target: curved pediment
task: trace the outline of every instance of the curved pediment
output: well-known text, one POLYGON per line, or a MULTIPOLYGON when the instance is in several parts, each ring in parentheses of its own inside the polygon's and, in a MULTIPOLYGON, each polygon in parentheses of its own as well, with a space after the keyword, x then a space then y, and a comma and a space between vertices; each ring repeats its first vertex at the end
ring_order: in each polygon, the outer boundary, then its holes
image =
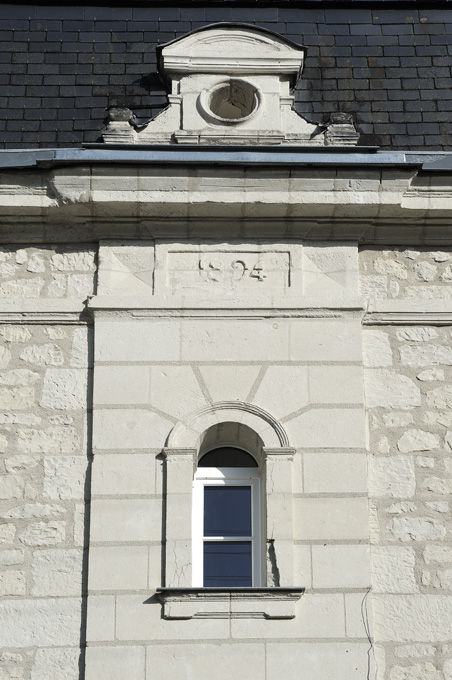
POLYGON ((288 74, 295 83, 301 71, 305 52, 305 48, 264 29, 243 25, 222 23, 201 29, 162 47, 159 52, 159 68, 164 76, 168 77, 175 73, 191 73, 195 72, 214 73, 229 73, 288 74))

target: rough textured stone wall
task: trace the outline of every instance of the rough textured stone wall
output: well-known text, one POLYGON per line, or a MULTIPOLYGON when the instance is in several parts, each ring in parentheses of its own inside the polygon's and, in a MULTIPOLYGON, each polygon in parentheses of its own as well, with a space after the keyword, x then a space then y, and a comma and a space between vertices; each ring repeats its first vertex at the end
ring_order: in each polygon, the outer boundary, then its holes
POLYGON ((387 298, 399 298, 425 300, 430 299, 447 299, 452 298, 452 253, 450 249, 415 248, 408 247, 395 249, 367 248, 362 250, 360 259, 361 271, 361 277, 360 284, 362 293, 378 299, 387 298))
POLYGON ((4 247, 0 248, 0 299, 15 298, 78 298, 82 300, 88 295, 93 293, 94 281, 94 267, 95 249, 90 246, 54 246, 50 245, 25 248, 4 247))
MULTIPOLYGON (((82 322, 53 322, 49 313, 47 321, 23 323, 0 323, 0 668, 0 680, 23 680, 78 679, 79 648, 84 626, 82 598, 84 583, 82 572, 84 561, 84 506, 88 461, 87 454, 88 438, 89 328, 82 322)), ((54 248, 46 246, 15 250, 2 248, 0 252, 0 297, 21 298, 44 296, 83 298, 94 288, 94 251, 90 248, 54 248)))
MULTIPOLYGON (((452 676, 452 547, 451 538, 452 522, 449 499, 452 488, 452 361, 451 328, 442 326, 391 325, 364 328, 364 349, 366 402, 368 407, 370 440, 369 479, 371 506, 372 576, 374 609, 375 643, 385 649, 386 673, 380 656, 380 677, 392 680, 450 680, 452 676)), ((409 298, 414 299, 446 298, 452 296, 452 252, 421 249, 387 250, 367 249, 361 253, 362 287, 377 297, 409 298)))

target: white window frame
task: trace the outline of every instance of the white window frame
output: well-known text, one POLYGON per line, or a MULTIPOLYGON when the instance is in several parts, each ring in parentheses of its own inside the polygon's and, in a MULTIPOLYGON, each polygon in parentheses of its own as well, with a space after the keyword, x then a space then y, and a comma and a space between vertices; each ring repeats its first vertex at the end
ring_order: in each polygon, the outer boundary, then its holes
POLYGON ((196 471, 193 484, 192 541, 193 554, 192 559, 193 587, 203 587, 203 549, 204 541, 251 541, 252 567, 252 587, 261 587, 264 582, 263 570, 264 562, 262 549, 263 515, 260 473, 258 467, 248 468, 229 467, 219 468, 200 467, 196 471), (211 537, 205 538, 203 534, 204 518, 204 488, 209 485, 216 486, 251 486, 251 537, 211 537))

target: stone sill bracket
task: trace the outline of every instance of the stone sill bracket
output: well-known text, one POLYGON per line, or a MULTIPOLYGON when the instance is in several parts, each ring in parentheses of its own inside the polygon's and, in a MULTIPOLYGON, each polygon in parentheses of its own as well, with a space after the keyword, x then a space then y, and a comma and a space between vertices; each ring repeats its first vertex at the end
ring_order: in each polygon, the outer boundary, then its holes
POLYGON ((161 587, 156 589, 158 598, 163 605, 163 619, 170 619, 215 618, 290 619, 295 618, 295 604, 305 592, 305 588, 299 587, 232 587, 228 588, 214 587, 199 588, 195 587, 161 587))

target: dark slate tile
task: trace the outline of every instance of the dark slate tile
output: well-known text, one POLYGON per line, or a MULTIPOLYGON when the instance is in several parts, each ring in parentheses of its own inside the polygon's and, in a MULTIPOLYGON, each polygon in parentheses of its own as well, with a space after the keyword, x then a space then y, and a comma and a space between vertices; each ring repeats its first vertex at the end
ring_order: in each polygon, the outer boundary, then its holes
POLYGON ((405 10, 383 9, 373 10, 373 23, 390 24, 418 23, 419 19, 418 11, 411 8, 405 10))
POLYGON ((102 31, 113 31, 117 32, 126 31, 127 25, 125 21, 95 21, 95 30, 102 31))
POLYGON ((201 21, 205 19, 205 8, 201 7, 181 7, 180 10, 181 14, 180 17, 182 21, 191 21, 195 20, 197 21, 201 21))
POLYGON ((97 6, 93 7, 85 6, 84 18, 87 19, 113 21, 131 20, 133 12, 132 8, 120 7, 101 7, 97 6))
POLYGON ((94 27, 95 25, 93 20, 88 21, 86 20, 63 20, 63 30, 68 31, 73 31, 90 32, 94 31, 94 27))
POLYGON ((352 35, 364 35, 368 36, 372 35, 377 36, 381 36, 381 27, 377 25, 367 24, 351 24, 349 28, 352 35))
POLYGON ((390 24, 382 25, 381 30, 383 35, 395 35, 399 36, 404 35, 408 35, 413 36, 413 24, 409 23, 407 24, 393 24, 395 25, 390 24))
POLYGON ((54 30, 62 30, 62 20, 47 20, 41 19, 34 21, 35 20, 30 21, 30 30, 34 32, 54 30))
POLYGON ((36 11, 36 19, 53 19, 57 20, 66 19, 82 19, 84 14, 84 6, 67 5, 60 3, 59 5, 53 6, 47 5, 41 6, 37 6, 36 11))
POLYGON ((27 73, 42 74, 44 75, 50 73, 60 73, 60 68, 58 64, 28 64, 27 69, 27 73))
POLYGON ((372 17, 371 10, 362 9, 353 9, 346 8, 342 9, 325 9, 325 19, 327 23, 335 25, 344 23, 363 24, 372 24, 372 17))
POLYGON ((30 132, 39 130, 39 125, 40 125, 39 121, 12 120, 7 120, 7 130, 16 131, 30 131, 30 132))
POLYGON ((3 24, 3 19, 13 21, 27 19, 33 19, 36 17, 37 7, 33 5, 24 5, 10 4, 6 4, 1 7, 2 22, 3 24))
MULTIPOLYGON (((205 20, 208 22, 213 22, 231 21, 231 7, 206 7, 204 11, 205 15, 204 16, 194 17, 198 20, 205 20)), ((184 11, 181 7, 181 21, 190 21, 184 15, 184 11)), ((277 9, 274 9, 274 21, 276 22, 278 18, 277 9)), ((268 20, 271 21, 270 17, 268 20)))
MULTIPOLYGON (((157 21, 140 21, 142 22, 135 21, 127 23, 128 30, 133 31, 140 31, 147 32, 154 31, 154 32, 158 31, 159 22, 157 21)), ((156 38, 157 41, 157 35, 156 38)))

